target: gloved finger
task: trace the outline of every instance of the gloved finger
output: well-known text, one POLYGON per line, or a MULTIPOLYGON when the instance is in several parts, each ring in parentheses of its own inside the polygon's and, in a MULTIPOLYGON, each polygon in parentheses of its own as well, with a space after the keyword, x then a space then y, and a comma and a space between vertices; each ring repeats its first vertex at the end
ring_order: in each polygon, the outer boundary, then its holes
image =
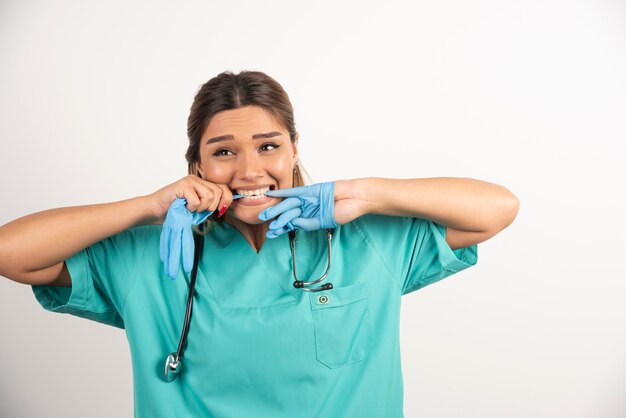
POLYGON ((313 231, 321 229, 320 223, 317 218, 294 218, 291 222, 295 228, 300 229, 307 231, 313 231))
POLYGON ((297 198, 288 198, 277 204, 266 209, 259 213, 258 218, 263 221, 274 218, 282 213, 294 208, 301 206, 301 201, 297 198))
POLYGON ((162 229, 160 237, 160 244, 159 253, 160 259, 163 263, 166 260, 168 251, 167 251, 169 244, 169 229, 166 225, 162 229))
POLYGON ((195 244, 193 238, 193 233, 191 227, 187 228, 184 228, 182 232, 181 245, 182 243, 183 267, 185 273, 189 274, 193 267, 193 263, 195 244))
POLYGON ((265 193, 267 196, 274 197, 295 197, 305 193, 308 186, 300 186, 300 187, 281 189, 274 190, 270 190, 265 193))
POLYGON ((166 243, 167 247, 165 251, 165 254, 163 262, 164 268, 164 272, 167 276, 172 278, 169 271, 169 267, 171 262, 171 249, 173 236, 174 232, 172 229, 168 229, 166 243))
POLYGON ((298 217, 301 215, 301 211, 300 207, 296 207, 287 211, 282 214, 268 226, 271 229, 276 229, 281 228, 293 219, 298 217))
POLYGON ((267 231, 266 236, 268 238, 273 239, 271 238, 276 238, 290 231, 292 229, 290 229, 286 226, 284 226, 284 227, 276 229, 271 229, 267 231))
POLYGON ((168 228, 164 228, 161 235, 160 242, 160 258, 162 262, 163 266, 163 274, 168 275, 167 267, 169 264, 169 247, 171 230, 168 228))
POLYGON ((169 258, 167 266, 168 270, 167 271, 168 276, 170 279, 174 279, 177 277, 180 264, 180 260, 182 243, 182 229, 177 229, 172 231, 169 248, 169 258))
POLYGON ((205 221, 213 212, 208 210, 207 211, 197 212, 193 212, 192 215, 192 224, 194 225, 198 225, 205 221))

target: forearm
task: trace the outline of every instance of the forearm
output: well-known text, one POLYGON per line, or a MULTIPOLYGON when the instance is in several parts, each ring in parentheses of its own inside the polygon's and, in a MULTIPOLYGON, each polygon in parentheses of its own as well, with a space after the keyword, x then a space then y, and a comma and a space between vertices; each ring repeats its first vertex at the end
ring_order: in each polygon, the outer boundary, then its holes
POLYGON ((503 186, 479 180, 466 178, 438 177, 434 178, 402 179, 366 178, 356 180, 355 188, 359 196, 363 213, 373 213, 397 216, 409 216, 431 220, 445 226, 464 231, 483 232, 503 229, 513 221, 517 212, 518 198, 503 186))
POLYGON ((0 227, 0 275, 16 280, 30 273, 48 268, 61 262, 94 243, 134 226, 155 222, 154 212, 145 196, 111 203, 53 209, 36 213, 20 218, 0 227))

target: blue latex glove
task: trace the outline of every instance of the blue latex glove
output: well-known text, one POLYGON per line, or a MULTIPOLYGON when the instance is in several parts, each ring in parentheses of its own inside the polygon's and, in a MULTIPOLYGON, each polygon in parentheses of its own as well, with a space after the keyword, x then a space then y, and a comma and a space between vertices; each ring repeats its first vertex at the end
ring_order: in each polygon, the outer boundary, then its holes
POLYGON ((334 218, 334 181, 287 189, 271 190, 265 193, 269 197, 286 197, 283 201, 262 211, 258 217, 263 221, 279 216, 269 225, 270 229, 266 234, 267 238, 275 238, 289 231, 297 229, 309 231, 325 228, 334 228, 338 226, 334 218))
POLYGON ((177 198, 170 206, 167 213, 160 238, 160 258, 163 263, 165 274, 172 279, 176 278, 178 274, 180 263, 181 253, 182 251, 183 268, 188 275, 191 271, 193 266, 193 259, 195 246, 193 236, 192 225, 197 225, 203 222, 213 211, 193 212, 192 214, 186 207, 187 201, 183 198, 177 198))

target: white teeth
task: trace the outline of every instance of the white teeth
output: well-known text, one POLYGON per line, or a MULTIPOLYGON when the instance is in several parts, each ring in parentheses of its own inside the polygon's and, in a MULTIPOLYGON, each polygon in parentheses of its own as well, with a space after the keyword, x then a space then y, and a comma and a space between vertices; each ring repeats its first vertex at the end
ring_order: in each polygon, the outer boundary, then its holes
POLYGON ((265 197, 265 193, 270 190, 269 186, 264 188, 255 190, 238 190, 237 192, 243 196, 247 199, 257 200, 262 198, 265 197))

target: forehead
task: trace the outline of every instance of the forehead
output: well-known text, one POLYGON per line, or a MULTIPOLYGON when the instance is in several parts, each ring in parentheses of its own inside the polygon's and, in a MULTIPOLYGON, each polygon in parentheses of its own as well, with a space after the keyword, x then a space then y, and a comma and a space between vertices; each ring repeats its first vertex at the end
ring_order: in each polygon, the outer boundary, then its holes
POLYGON ((260 107, 256 106, 246 106, 241 108, 223 111, 214 115, 203 133, 202 140, 204 142, 209 138, 229 134, 243 139, 250 138, 255 134, 273 131, 287 132, 279 122, 271 113, 260 107))

